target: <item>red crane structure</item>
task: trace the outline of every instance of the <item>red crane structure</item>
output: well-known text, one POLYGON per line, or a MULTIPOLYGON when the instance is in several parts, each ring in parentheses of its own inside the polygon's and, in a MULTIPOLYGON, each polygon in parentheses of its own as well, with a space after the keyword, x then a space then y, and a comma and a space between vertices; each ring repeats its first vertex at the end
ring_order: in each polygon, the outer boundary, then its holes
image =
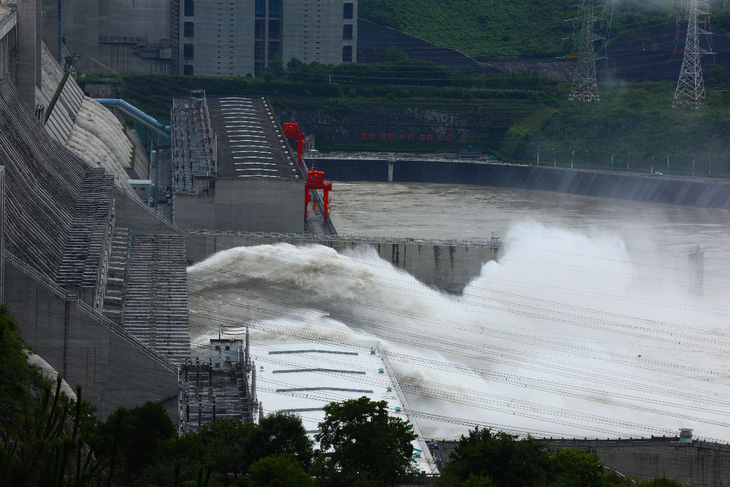
MULTIPOLYGON (((307 174, 307 181, 305 187, 305 208, 304 210, 305 222, 308 217, 308 205, 313 199, 310 191, 315 190, 323 190, 323 202, 323 214, 325 223, 329 217, 329 193, 332 189, 332 183, 324 181, 324 171, 309 170, 307 174)), ((304 146, 312 140, 312 136, 307 137, 304 132, 299 129, 298 123, 294 122, 288 122, 284 124, 284 130, 286 137, 297 141, 297 158, 300 165, 302 164, 302 154, 304 146)), ((314 209, 316 213, 316 202, 314 209)))
POLYGON ((297 140, 297 150, 298 162, 301 166, 302 162, 302 155, 304 146, 312 140, 312 136, 307 137, 305 133, 299 130, 298 123, 294 122, 289 122, 284 124, 284 128, 285 136, 289 139, 293 139, 297 140))
POLYGON ((312 197, 310 193, 311 190, 323 190, 324 194, 323 201, 324 201, 323 210, 324 221, 326 222, 329 217, 329 193, 332 189, 332 185, 331 182, 326 182, 324 178, 324 171, 309 170, 307 180, 305 187, 305 208, 304 212, 305 220, 306 221, 308 217, 308 204, 312 201, 312 197))

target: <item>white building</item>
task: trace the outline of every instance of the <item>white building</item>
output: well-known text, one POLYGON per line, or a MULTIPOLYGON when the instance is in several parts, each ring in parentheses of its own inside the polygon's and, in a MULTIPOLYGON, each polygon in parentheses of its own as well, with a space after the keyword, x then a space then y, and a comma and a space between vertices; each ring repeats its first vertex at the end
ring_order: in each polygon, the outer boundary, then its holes
MULTIPOLYGON (((357 0, 69 0, 63 2, 63 39, 70 53, 80 55, 78 66, 83 72, 132 72, 146 74, 174 74, 220 76, 241 76, 260 73, 270 62, 280 59, 284 65, 293 57, 307 63, 337 64, 356 61, 357 31, 357 0)), ((56 36, 57 2, 44 0, 45 36, 56 36)))

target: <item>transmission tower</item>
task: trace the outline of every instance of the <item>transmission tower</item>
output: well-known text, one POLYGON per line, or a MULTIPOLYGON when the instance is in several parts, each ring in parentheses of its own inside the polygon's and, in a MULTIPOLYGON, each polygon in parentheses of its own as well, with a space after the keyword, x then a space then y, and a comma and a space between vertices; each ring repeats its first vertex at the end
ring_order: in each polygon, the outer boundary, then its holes
POLYGON ((594 13, 594 4, 595 0, 584 0, 581 11, 581 30, 578 39, 578 56, 576 68, 570 93, 568 99, 571 101, 577 100, 586 102, 599 101, 600 99, 597 88, 595 54, 594 45, 593 24, 595 20, 594 13))
POLYGON ((700 29, 699 17, 709 15, 709 7, 706 0, 689 0, 687 33, 683 61, 673 101, 672 108, 687 108, 698 109, 706 106, 706 101, 701 62, 701 55, 711 53, 700 48, 700 36, 710 34, 706 29, 700 29))

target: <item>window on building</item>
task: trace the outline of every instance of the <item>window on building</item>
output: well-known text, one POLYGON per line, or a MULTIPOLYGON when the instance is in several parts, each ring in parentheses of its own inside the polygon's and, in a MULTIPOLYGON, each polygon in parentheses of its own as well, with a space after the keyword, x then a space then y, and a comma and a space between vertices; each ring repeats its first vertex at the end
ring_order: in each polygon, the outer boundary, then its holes
POLYGON ((184 36, 187 37, 194 37, 194 22, 184 22, 184 36))
POLYGON ((263 19, 256 19, 255 22, 255 38, 258 39, 263 39, 265 35, 265 20, 263 19))
POLYGON ((353 25, 351 24, 347 24, 343 26, 343 40, 352 40, 353 38, 353 25))
POLYGON ((279 17, 281 12, 281 5, 280 0, 269 0, 269 16, 272 17, 279 17))
POLYGON ((269 39, 279 39, 280 37, 280 21, 278 20, 270 20, 269 23, 269 39))
POLYGON ((183 58, 186 60, 193 60, 194 58, 194 45, 192 44, 184 44, 183 49, 183 58))
POLYGON ((194 16, 194 0, 185 0, 184 5, 184 15, 190 17, 194 16))
POLYGON ((353 50, 352 46, 343 46, 342 53, 342 62, 352 62, 353 58, 353 50))
POLYGON ((254 46, 254 60, 257 61, 263 62, 265 58, 265 45, 263 41, 255 41, 254 46))
POLYGON ((273 42, 269 44, 268 60, 269 62, 270 63, 276 60, 277 56, 281 54, 281 50, 279 42, 273 42))
POLYGON ((255 0, 255 15, 258 16, 264 16, 265 14, 265 0, 255 0))
POLYGON ((343 13, 343 18, 346 19, 353 19, 354 11, 353 3, 346 3, 344 4, 343 13))
POLYGON ((194 67, 191 65, 184 65, 183 70, 183 74, 187 76, 193 76, 194 74, 194 67))

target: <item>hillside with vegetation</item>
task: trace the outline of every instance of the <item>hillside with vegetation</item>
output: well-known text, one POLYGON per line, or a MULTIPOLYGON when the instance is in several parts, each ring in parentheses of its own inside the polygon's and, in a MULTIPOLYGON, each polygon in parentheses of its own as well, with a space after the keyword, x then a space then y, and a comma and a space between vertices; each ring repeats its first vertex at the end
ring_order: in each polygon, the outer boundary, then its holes
MULTIPOLYGON (((359 17, 395 28, 443 47, 455 48, 478 60, 494 59, 507 57, 544 58, 560 57, 571 54, 574 49, 574 39, 581 26, 577 19, 579 2, 572 0, 514 0, 510 1, 454 0, 447 2, 436 0, 359 0, 359 17)), ((596 12, 598 22, 596 26, 597 36, 604 35, 607 29, 608 20, 612 18, 611 27, 612 38, 624 32, 643 27, 674 22, 676 15, 675 3, 671 1, 657 1, 631 0, 617 1, 612 9, 613 0, 606 0, 596 12)), ((725 2, 714 2, 720 8, 725 2)))
MULTIPOLYGON (((319 151, 365 151, 454 154, 469 147, 507 162, 590 168, 730 177, 730 149, 725 142, 726 128, 730 123, 730 83, 727 64, 709 64, 704 73, 708 104, 706 110, 674 110, 672 102, 680 60, 645 67, 645 71, 656 72, 659 67, 671 75, 632 83, 599 73, 600 103, 568 102, 569 84, 549 79, 529 70, 510 74, 453 72, 438 64, 409 58, 405 52, 392 47, 383 63, 351 63, 329 66, 292 60, 285 65, 276 64, 257 77, 201 77, 120 75, 110 81, 121 84, 122 97, 159 119, 168 119, 173 97, 189 96, 191 90, 205 90, 209 96, 244 95, 269 97, 282 122, 298 121, 306 132, 315 136, 319 151)), ((523 56, 553 56, 571 52, 566 43, 572 44, 573 20, 577 8, 575 2, 553 1, 476 2, 469 0, 438 2, 427 0, 361 0, 361 16, 406 30, 445 46, 455 47, 477 57, 523 56)), ((642 43, 652 43, 651 34, 673 32, 676 13, 674 0, 638 1, 616 1, 609 51, 617 35, 623 39, 621 50, 641 50, 642 43)), ((712 29, 718 39, 726 39, 730 30, 730 5, 713 1, 712 29)), ((575 61, 569 58, 554 62, 571 71, 575 61)), ((633 62, 642 63, 640 55, 633 62)))
POLYGON ((122 97, 161 120, 168 120, 172 97, 189 96, 191 89, 204 89, 209 96, 243 95, 269 97, 282 122, 297 121, 307 133, 315 135, 319 151, 358 151, 454 153, 469 147, 508 162, 536 164, 539 151, 541 164, 604 169, 612 169, 644 172, 659 171, 669 174, 692 174, 718 176, 730 176, 730 148, 725 142, 727 128, 730 124, 730 81, 722 69, 714 68, 705 73, 709 106, 703 110, 676 110, 672 108, 674 82, 598 83, 602 101, 590 104, 568 101, 569 85, 542 78, 533 73, 473 75, 451 73, 437 66, 412 59, 376 65, 351 65, 336 67, 290 63, 289 67, 258 78, 217 78, 125 75, 116 79, 122 86, 122 97), (401 135, 414 135, 414 140, 401 140, 401 135), (419 135, 432 136, 431 140, 421 141, 419 135))

